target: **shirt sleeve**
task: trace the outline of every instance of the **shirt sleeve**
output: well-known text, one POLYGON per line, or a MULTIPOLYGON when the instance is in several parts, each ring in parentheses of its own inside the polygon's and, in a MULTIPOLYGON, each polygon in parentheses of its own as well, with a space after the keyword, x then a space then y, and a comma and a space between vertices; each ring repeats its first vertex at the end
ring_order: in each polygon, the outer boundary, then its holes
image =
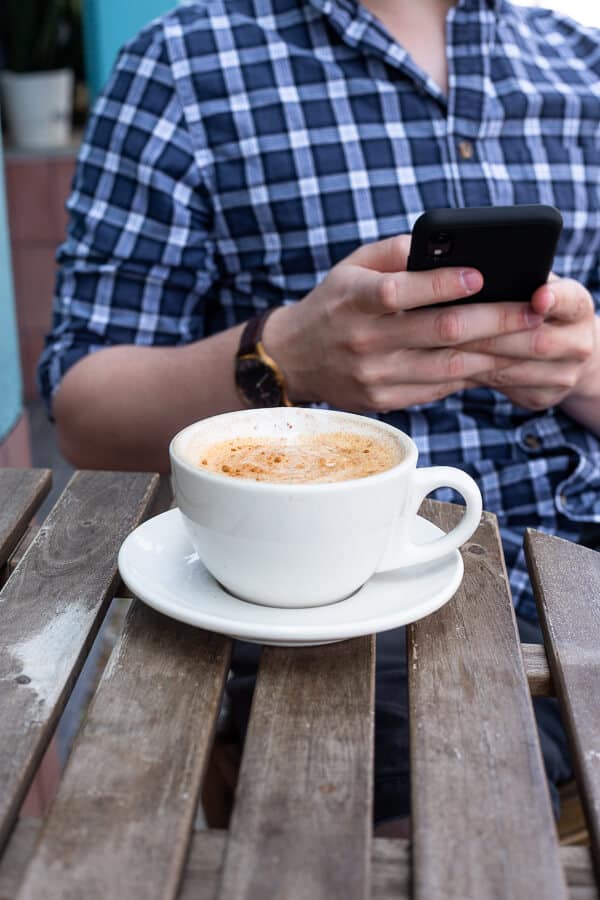
POLYGON ((214 250, 211 238, 212 210, 205 168, 197 160, 206 160, 206 153, 194 150, 175 85, 161 29, 154 25, 123 49, 113 74, 90 119, 78 159, 72 193, 67 205, 70 216, 67 238, 56 254, 59 263, 51 329, 38 366, 38 385, 51 414, 52 397, 65 373, 81 358, 96 350, 116 344, 159 345, 181 345, 203 336, 206 299, 214 280, 214 250))

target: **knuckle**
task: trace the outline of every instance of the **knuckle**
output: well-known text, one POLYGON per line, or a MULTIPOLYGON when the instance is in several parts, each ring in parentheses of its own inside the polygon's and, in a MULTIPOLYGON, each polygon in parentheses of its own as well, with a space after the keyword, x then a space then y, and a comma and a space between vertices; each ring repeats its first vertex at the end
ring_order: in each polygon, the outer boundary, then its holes
POLYGON ((531 338, 532 346, 532 350, 535 357, 542 359, 551 357, 555 344, 549 329, 545 328, 543 326, 533 333, 531 338))
POLYGON ((490 382, 499 387, 508 387, 512 386, 514 380, 508 368, 501 368, 489 373, 489 378, 490 382))
POLYGON ((355 388, 361 391, 368 386, 368 382, 362 361, 354 361, 351 371, 351 378, 354 384, 355 388))
POLYGON ((484 338, 478 341, 478 349, 481 353, 493 355, 497 345, 496 339, 492 337, 487 337, 489 338, 484 338))
POLYGON ((444 382, 434 386, 432 400, 441 400, 453 393, 462 388, 462 383, 454 384, 448 382, 444 382))
POLYGON ((398 306, 397 297, 396 283, 393 277, 386 275, 379 280, 377 287, 377 297, 378 301, 384 310, 391 312, 396 311, 398 306))
POLYGON ((431 290, 434 299, 439 302, 449 299, 445 276, 441 271, 435 270, 431 275, 431 290))
POLYGON ((576 361, 580 363, 585 363, 591 357, 593 350, 593 342, 590 336, 586 335, 582 340, 576 343, 573 349, 573 356, 576 361))
POLYGON ((513 320, 514 314, 512 310, 503 305, 499 305, 496 310, 497 320, 497 328, 499 334, 507 334, 515 330, 513 320))
POLYGON ((544 409, 549 405, 553 405, 539 392, 531 390, 528 391, 524 391, 519 401, 525 407, 534 411, 540 411, 544 409))
POLYGON ((458 310, 450 308, 437 314, 436 322, 434 327, 440 341, 444 344, 452 344, 460 342, 464 332, 464 319, 458 310))
POLYGON ((445 375, 451 380, 459 380, 465 375, 465 354, 461 351, 453 350, 448 352, 446 359, 445 375))
POLYGON ((363 368, 364 362, 363 358, 369 352, 371 343, 369 335, 360 327, 355 329, 349 329, 346 334, 344 341, 345 348, 350 355, 356 358, 354 365, 356 371, 363 368))
POLYGON ((390 407, 385 398, 385 393, 381 387, 373 384, 372 384, 364 388, 363 395, 369 408, 376 411, 381 411, 390 407))
POLYGON ((554 400, 549 398, 547 401, 543 399, 536 395, 537 396, 532 397, 531 401, 528 405, 530 409, 536 412, 540 412, 550 406, 554 405, 554 400))
POLYGON ((559 391, 551 391, 537 396, 537 404, 534 411, 542 411, 547 409, 560 403, 564 396, 565 392, 563 389, 559 391))
POLYGON ((555 382, 555 385, 560 391, 573 389, 577 381, 577 374, 574 369, 570 368, 560 373, 555 382))
POLYGON ((380 381, 376 367, 370 359, 362 358, 355 363, 353 369, 353 373, 355 382, 364 392, 368 392, 376 388, 380 381))
POLYGON ((500 372, 507 369, 510 365, 510 361, 502 356, 491 356, 491 370, 494 372, 500 372))

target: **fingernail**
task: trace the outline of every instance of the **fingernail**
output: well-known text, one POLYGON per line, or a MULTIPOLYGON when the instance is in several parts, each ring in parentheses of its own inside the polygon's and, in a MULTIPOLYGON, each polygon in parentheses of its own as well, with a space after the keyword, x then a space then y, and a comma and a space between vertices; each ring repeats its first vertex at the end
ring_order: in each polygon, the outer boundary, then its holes
POLYGON ((481 277, 477 271, 473 270, 464 270, 460 272, 460 278, 464 289, 467 293, 471 293, 477 290, 481 287, 481 277))
POLYGON ((554 293, 550 288, 547 293, 548 293, 548 304, 547 308, 548 310, 552 309, 555 304, 555 297, 554 293))
POLYGON ((530 328, 536 328, 544 322, 544 316, 533 312, 531 309, 526 309, 526 316, 527 326, 530 328))

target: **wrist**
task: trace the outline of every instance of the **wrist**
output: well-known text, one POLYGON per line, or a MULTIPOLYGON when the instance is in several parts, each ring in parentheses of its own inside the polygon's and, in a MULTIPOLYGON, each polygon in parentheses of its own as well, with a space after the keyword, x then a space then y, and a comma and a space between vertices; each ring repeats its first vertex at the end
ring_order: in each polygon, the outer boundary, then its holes
POLYGON ((310 376, 312 369, 306 355, 302 350, 301 333, 297 323, 296 306, 279 306, 268 318, 263 331, 263 343, 265 350, 276 363, 284 375, 287 395, 292 404, 319 402, 310 383, 310 376))

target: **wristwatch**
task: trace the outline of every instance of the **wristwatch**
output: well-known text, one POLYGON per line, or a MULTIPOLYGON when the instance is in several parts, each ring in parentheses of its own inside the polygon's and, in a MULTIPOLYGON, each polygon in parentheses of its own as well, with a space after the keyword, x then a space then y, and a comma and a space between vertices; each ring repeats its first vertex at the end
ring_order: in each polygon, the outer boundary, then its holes
POLYGON ((258 314, 248 321, 242 333, 239 347, 235 359, 235 380, 238 392, 244 403, 250 407, 265 407, 292 406, 286 391, 285 376, 277 364, 266 352, 262 343, 262 337, 264 326, 268 317, 276 307, 272 307, 258 314))

